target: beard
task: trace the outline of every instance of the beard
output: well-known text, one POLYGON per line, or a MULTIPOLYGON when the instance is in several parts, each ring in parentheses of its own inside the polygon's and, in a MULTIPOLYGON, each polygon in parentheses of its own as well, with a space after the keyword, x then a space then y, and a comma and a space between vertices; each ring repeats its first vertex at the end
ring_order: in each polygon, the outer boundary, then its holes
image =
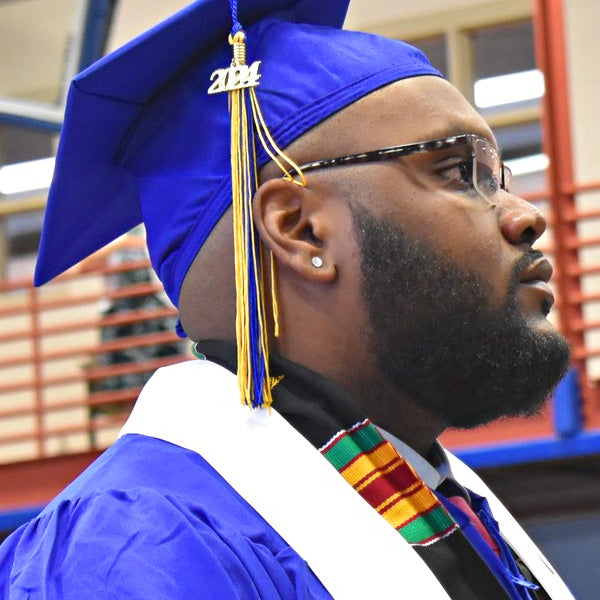
POLYGON ((516 294, 519 284, 519 274, 542 255, 533 249, 513 265, 512 281, 504 305, 499 308, 490 306, 491 286, 488 281, 438 254, 426 243, 412 239, 388 219, 377 218, 362 207, 353 204, 352 208, 358 239, 362 253, 362 291, 370 322, 378 368, 392 386, 440 420, 445 427, 470 428, 504 417, 532 415, 539 411, 558 382, 565 375, 569 362, 569 348, 565 339, 551 328, 537 329, 525 319, 518 307, 516 294))

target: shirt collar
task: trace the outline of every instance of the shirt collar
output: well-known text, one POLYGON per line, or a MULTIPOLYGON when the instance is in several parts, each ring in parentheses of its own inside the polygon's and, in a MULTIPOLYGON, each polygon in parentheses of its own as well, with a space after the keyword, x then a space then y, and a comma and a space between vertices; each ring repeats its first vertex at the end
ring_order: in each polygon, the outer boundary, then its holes
POLYGON ((450 465, 440 444, 437 441, 429 454, 429 461, 423 457, 411 447, 392 434, 380 427, 378 429, 384 439, 390 443, 396 450, 412 467, 429 488, 433 489, 437 489, 445 479, 452 476, 450 465))

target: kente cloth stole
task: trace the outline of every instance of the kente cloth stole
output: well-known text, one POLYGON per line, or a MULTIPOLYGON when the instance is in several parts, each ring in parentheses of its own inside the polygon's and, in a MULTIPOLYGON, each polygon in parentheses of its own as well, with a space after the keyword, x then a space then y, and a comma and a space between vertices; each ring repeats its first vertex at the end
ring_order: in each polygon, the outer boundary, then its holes
POLYGON ((365 419, 348 429, 338 432, 332 439, 319 449, 322 454, 357 492, 390 524, 412 545, 426 546, 446 537, 458 530, 458 526, 436 497, 389 442, 385 440, 369 419, 365 419))

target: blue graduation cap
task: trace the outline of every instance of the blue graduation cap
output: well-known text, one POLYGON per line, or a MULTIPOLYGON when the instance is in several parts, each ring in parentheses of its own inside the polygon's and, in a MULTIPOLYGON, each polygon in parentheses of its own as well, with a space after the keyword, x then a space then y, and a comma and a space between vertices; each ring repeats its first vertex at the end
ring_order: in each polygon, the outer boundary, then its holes
MULTIPOLYGON (((71 82, 54 175, 48 199, 35 276, 35 285, 43 284, 140 223, 145 223, 149 253, 154 268, 171 300, 177 306, 182 282, 195 256, 236 194, 238 174, 232 175, 232 123, 238 136, 248 136, 257 153, 238 164, 244 177, 270 160, 273 149, 283 148, 328 117, 379 87, 403 78, 439 74, 419 50, 400 41, 341 29, 349 0, 238 0, 199 0, 82 72, 71 82), (261 112, 267 135, 272 136, 273 144, 261 144, 255 126, 244 121, 246 112, 261 112), (247 60, 233 57, 230 39, 247 54, 247 60), (243 71, 240 87, 234 84, 243 71)), ((253 316, 249 326, 255 349, 244 349, 241 356, 255 364, 249 379, 266 381, 264 343, 254 325, 253 316)), ((260 303, 260 280, 254 280, 246 294, 244 303, 260 303)), ((245 392, 253 405, 262 405, 264 390, 245 392)), ((245 264, 256 271, 259 267, 246 256, 245 264)), ((251 315, 261 308, 249 306, 251 315)))

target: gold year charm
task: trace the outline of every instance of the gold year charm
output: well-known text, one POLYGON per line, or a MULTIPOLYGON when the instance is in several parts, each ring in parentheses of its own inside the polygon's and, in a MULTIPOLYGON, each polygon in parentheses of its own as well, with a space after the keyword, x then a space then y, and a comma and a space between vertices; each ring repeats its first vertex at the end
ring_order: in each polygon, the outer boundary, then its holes
POLYGON ((211 84, 208 90, 208 94, 212 94, 257 86, 261 75, 259 72, 261 61, 256 61, 250 65, 243 64, 233 65, 227 68, 214 70, 210 78, 211 84))

